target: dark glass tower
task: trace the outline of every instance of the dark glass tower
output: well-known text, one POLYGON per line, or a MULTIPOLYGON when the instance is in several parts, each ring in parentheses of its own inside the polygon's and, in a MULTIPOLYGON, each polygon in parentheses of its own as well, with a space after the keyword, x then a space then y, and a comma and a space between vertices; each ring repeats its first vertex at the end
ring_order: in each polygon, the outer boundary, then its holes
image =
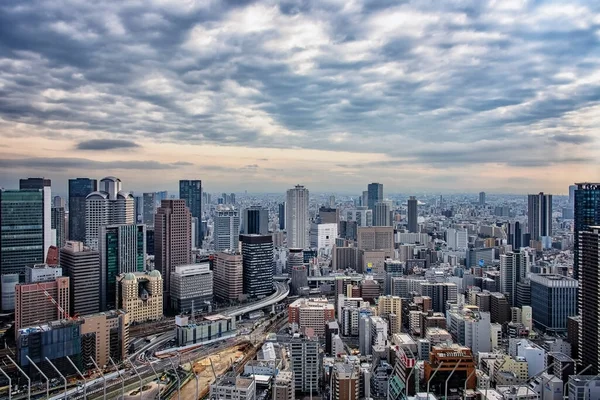
POLYGON ((579 268, 579 259, 578 255, 579 249, 579 233, 587 229, 591 226, 596 226, 600 225, 600 183, 576 183, 574 211, 574 259, 573 278, 578 279, 580 273, 579 268))
POLYGON ((202 180, 179 180, 179 195, 180 199, 185 200, 187 206, 191 213, 192 217, 197 218, 197 222, 195 227, 196 231, 195 244, 197 248, 201 247, 203 239, 202 220, 202 180))
POLYGON ((81 178, 76 178, 74 179, 69 179, 68 197, 69 225, 68 231, 70 240, 85 242, 86 234, 86 224, 85 220, 86 216, 86 199, 87 195, 97 190, 97 179, 81 178))
POLYGON ((418 233, 418 200, 412 195, 407 202, 407 212, 408 228, 409 232, 414 233, 418 233))
POLYGON ((270 295, 273 291, 273 243, 271 235, 240 235, 240 240, 242 244, 243 274, 243 291, 249 298, 260 298, 270 295))
MULTIPOLYGON (((600 361, 600 336, 597 329, 600 325, 600 278, 598 272, 600 268, 600 227, 596 226, 583 229, 578 233, 577 255, 575 259, 578 263, 580 269, 579 273, 580 289, 578 303, 581 322, 579 329, 578 357, 582 365, 593 365, 588 374, 598 374, 600 361)), ((576 200, 578 191, 581 197, 581 190, 577 189, 576 200)), ((577 211, 577 200, 575 206, 577 211)))
POLYGON ((528 231, 531 235, 531 240, 540 240, 540 237, 552 236, 552 195, 548 195, 543 193, 533 194, 528 195, 528 231))
POLYGON ((278 204, 279 229, 281 230, 285 230, 286 228, 286 204, 285 202, 278 204))
POLYGON ((372 183, 368 185, 368 208, 374 212, 375 211, 375 207, 377 203, 383 201, 383 184, 377 183, 372 183))
POLYGON ((269 221, 267 209, 259 206, 253 206, 249 208, 244 210, 243 217, 243 234, 256 234, 265 235, 269 232, 268 225, 269 221))

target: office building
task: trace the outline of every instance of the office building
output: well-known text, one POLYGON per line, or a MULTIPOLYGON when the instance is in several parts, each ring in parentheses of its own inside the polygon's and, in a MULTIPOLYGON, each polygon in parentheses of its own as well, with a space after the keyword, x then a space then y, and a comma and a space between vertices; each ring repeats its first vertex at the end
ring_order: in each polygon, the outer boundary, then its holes
POLYGON ((388 320, 391 334, 398 334, 402 332, 402 299, 397 296, 380 296, 378 299, 378 315, 388 320))
POLYGON ((279 204, 278 205, 278 225, 280 230, 285 230, 286 228, 286 203, 284 202, 279 204))
POLYGON ((243 293, 250 298, 261 298, 270 295, 273 291, 273 244, 271 235, 246 234, 248 235, 240 235, 242 251, 243 269, 243 293))
POLYGON ((600 226, 600 183, 576 183, 577 188, 574 193, 575 198, 574 215, 575 213, 574 228, 574 256, 573 277, 579 280, 580 268, 580 259, 579 255, 580 247, 579 243, 580 237, 580 232, 587 230, 591 226, 600 226))
POLYGON ((500 256, 500 292, 506 295, 511 306, 515 306, 517 297, 517 283, 521 282, 527 276, 528 268, 528 254, 525 252, 510 252, 500 256))
POLYGON ((480 248, 471 248, 466 251, 465 257, 466 267, 469 268, 473 268, 477 266, 489 266, 493 265, 494 257, 494 248, 480 248))
POLYGON ((251 206, 250 208, 244 209, 242 218, 243 224, 243 234, 253 234, 264 235, 268 234, 269 230, 269 216, 268 209, 264 208, 260 206, 251 206))
POLYGON ((209 400, 215 400, 227 399, 230 400, 256 400, 256 384, 255 379, 243 377, 233 372, 228 372, 220 377, 210 385, 210 389, 209 400))
POLYGON ((308 282, 307 267, 303 265, 299 266, 293 266, 291 272, 291 281, 290 290, 293 295, 299 295, 303 288, 308 288, 308 282))
POLYGON ((445 313, 448 303, 457 303, 458 292, 458 288, 456 284, 447 282, 443 283, 420 282, 420 291, 421 295, 431 298, 431 309, 435 312, 440 312, 445 313))
POLYGON ((368 227, 373 226, 373 211, 368 209, 367 207, 359 207, 355 209, 350 209, 345 211, 346 219, 347 222, 355 222, 358 227, 368 227))
POLYGON ((390 258, 393 254, 394 250, 394 240, 393 227, 358 227, 358 242, 357 246, 359 250, 383 250, 391 254, 390 258))
POLYGON ((335 244, 335 240, 338 235, 338 225, 333 223, 312 223, 310 233, 310 247, 317 250, 321 253, 330 254, 335 244))
POLYGON ((318 214, 318 222, 322 224, 334 224, 338 225, 340 221, 340 210, 334 207, 320 207, 318 214))
POLYGON ((195 230, 195 248, 201 248, 204 235, 202 228, 202 180, 179 180, 179 198, 185 201, 185 204, 193 217, 198 219, 198 223, 195 230))
POLYGON ((309 191, 304 186, 298 185, 294 188, 287 191, 286 214, 287 246, 295 248, 308 248, 310 243, 309 238, 309 232, 310 228, 309 219, 309 191))
POLYGON ((567 319, 568 317, 577 315, 577 298, 578 282, 571 278, 560 275, 540 274, 531 274, 531 304, 534 324, 537 328, 550 333, 566 332, 567 328, 567 319))
POLYGON ((206 311, 210 309, 213 301, 213 273, 208 262, 197 264, 192 264, 174 267, 176 268, 171 274, 171 287, 170 294, 171 308, 179 313, 186 314, 191 312, 192 308, 196 311, 206 311))
POLYGON ((64 246, 66 239, 66 223, 65 211, 64 207, 51 207, 51 228, 55 236, 54 245, 60 248, 64 246))
POLYGON ((320 363, 319 350, 320 348, 318 339, 304 336, 299 338, 292 338, 290 345, 290 358, 294 379, 294 388, 296 392, 309 393, 313 393, 316 395, 319 391, 320 363))
POLYGON ((468 232, 465 230, 458 230, 450 228, 446 230, 446 238, 447 246, 449 250, 460 250, 464 251, 464 250, 468 249, 468 232))
POLYGON ((100 230, 100 226, 123 224, 132 224, 136 222, 134 206, 134 199, 132 194, 122 190, 122 184, 120 179, 113 177, 106 177, 100 181, 99 190, 91 193, 86 198, 86 221, 85 219, 86 233, 85 244, 93 249, 98 249, 98 245, 100 230))
POLYGON ((520 222, 516 221, 514 222, 510 222, 508 225, 507 239, 507 243, 512 246, 512 251, 519 251, 522 247, 526 247, 530 245, 527 243, 523 244, 522 237, 522 227, 520 222))
POLYGON ((15 285, 15 333, 18 333, 20 328, 27 327, 67 318, 70 307, 69 277, 59 277, 52 281, 48 281, 22 284, 15 285), (57 304, 52 303, 51 297, 57 304), (50 297, 45 296, 46 291, 50 297))
POLYGON ((407 222, 408 232, 415 233, 419 232, 418 225, 418 201, 415 196, 410 196, 407 202, 407 222))
POLYGON ((528 194, 528 231, 531 236, 531 240, 541 240, 542 237, 552 237, 552 195, 545 195, 543 192, 538 194, 528 194))
POLYGON ((100 307, 101 311, 115 308, 116 294, 116 277, 122 273, 133 272, 142 272, 145 270, 146 246, 146 226, 143 224, 131 224, 127 225, 113 225, 101 226, 99 231, 98 248, 100 259, 100 307))
POLYGON ((25 267, 25 283, 31 283, 40 282, 53 281, 57 278, 61 277, 63 272, 61 267, 56 267, 45 264, 37 264, 32 267, 25 267))
POLYGON ((272 400, 294 400, 294 388, 293 371, 279 371, 273 382, 272 391, 273 393, 272 400))
POLYGON ((215 254, 213 271, 214 275, 214 296, 226 303, 240 301, 243 296, 243 256, 239 253, 224 253, 223 252, 215 254))
POLYGON ((315 335, 323 337, 325 333, 325 326, 327 322, 335 320, 335 309, 333 305, 328 302, 326 298, 319 299, 313 298, 299 298, 288 306, 288 322, 298 331, 303 334, 309 334, 309 329, 313 331, 315 335))
POLYGON ((130 323, 139 323, 158 320, 163 317, 163 278, 158 270, 154 270, 147 273, 139 272, 130 272, 122 274, 117 277, 117 308, 125 310, 130 314, 130 323))
MULTIPOLYGON (((44 260, 46 259, 50 246, 55 245, 55 241, 52 236, 52 214, 51 209, 53 205, 53 200, 51 196, 51 183, 50 179, 42 178, 28 178, 19 180, 20 188, 21 192, 25 190, 38 191, 42 194, 42 214, 41 216, 43 223, 41 227, 43 234, 43 248, 44 260)), ((23 204, 16 205, 17 211, 16 215, 13 208, 10 212, 4 215, 0 212, 0 220, 5 217, 10 220, 23 210, 23 204)), ((30 215, 21 215, 24 219, 20 221, 25 223, 25 218, 30 216, 34 219, 27 222, 33 222, 36 217, 39 210, 38 206, 32 206, 26 214, 30 215)), ((18 237, 12 235, 7 236, 12 240, 18 240, 18 237)), ((25 201, 25 203, 31 205, 30 201, 25 201)), ((16 229, 23 229, 23 225, 16 229)), ((2 228, 5 232, 6 239, 6 228, 2 228)), ((25 227, 31 229, 31 225, 25 227)), ((31 236, 26 239, 32 240, 31 236)), ((13 246, 12 250, 16 250, 13 246)))
POLYGON ((437 395, 444 394, 445 385, 447 380, 450 388, 463 388, 466 384, 467 389, 475 389, 477 382, 477 377, 473 372, 475 368, 475 364, 471 349, 458 345, 451 345, 449 346, 433 346, 430 353, 429 360, 425 362, 424 368, 425 382, 429 381, 430 391, 437 395), (434 376, 434 371, 438 372, 434 376))
POLYGON ((37 189, 9 190, 0 190, 0 224, 1 228, 0 245, 0 274, 23 274, 26 266, 31 266, 45 262, 48 249, 52 244, 50 201, 50 186, 41 190, 37 189))
POLYGON ((60 251, 61 266, 62 266, 65 276, 69 277, 70 283, 70 311, 71 315, 86 315, 98 313, 100 309, 100 299, 98 291, 98 284, 100 281, 100 263, 98 251, 85 247, 82 242, 71 241, 67 241, 65 245, 60 251))
POLYGON ((161 205, 157 210, 155 217, 154 230, 155 269, 159 270, 163 276, 165 293, 168 299, 168 292, 170 288, 170 277, 176 266, 191 264, 191 239, 192 233, 191 220, 192 216, 186 205, 185 200, 162 200, 161 205))
POLYGON ((155 215, 158 203, 156 197, 156 193, 152 192, 147 193, 143 193, 143 198, 142 203, 143 201, 142 212, 142 222, 147 226, 153 227, 154 223, 154 215, 155 215))
MULTIPOLYGON (((360 392, 360 373, 358 365, 351 364, 348 362, 336 362, 333 366, 331 381, 332 381, 332 389, 331 400, 358 400, 360 392)), ((369 382, 365 384, 371 384, 369 382)))
POLYGON ((367 190, 367 204, 362 204, 368 206, 368 209, 374 212, 377 203, 383 201, 383 184, 377 183, 369 183, 367 190))
POLYGON ((81 178, 77 178, 73 179, 69 179, 68 187, 69 233, 69 240, 84 242, 86 238, 86 197, 91 193, 97 191, 97 179, 81 178))
POLYGON ((496 323, 503 324, 511 320, 510 305, 505 295, 497 292, 492 292, 494 293, 490 293, 490 304, 491 322, 496 323))
MULTIPOLYGON (((579 315, 581 315, 581 322, 579 332, 579 353, 578 357, 582 365, 592 365, 589 372, 593 374, 600 374, 600 336, 597 329, 600 325, 600 301, 598 294, 600 291, 600 277, 598 273, 600 266, 600 226, 591 226, 579 232, 579 238, 578 242, 579 250, 576 255, 579 257, 580 281, 580 292, 578 301, 579 311, 579 315)), ((576 202, 581 195, 580 190, 576 190, 576 202)))
POLYGON ((234 338, 237 334, 235 321, 237 317, 231 317, 218 314, 207 315, 200 319, 195 318, 192 320, 186 316, 178 316, 175 318, 176 330, 175 328, 176 342, 178 346, 186 346, 194 344, 212 342, 218 340, 223 340, 229 338, 234 338))
POLYGON ((597 375, 590 374, 588 375, 576 375, 570 376, 567 384, 568 400, 591 400, 600 399, 600 382, 597 375))
POLYGON ((486 203, 486 193, 484 192, 480 192, 479 195, 479 204, 480 206, 484 206, 486 203))
POLYGON ((392 219, 390 201, 382 201, 375 204, 374 215, 374 221, 373 226, 392 226, 392 219))
POLYGON ((239 239, 240 219, 238 211, 230 208, 224 208, 217 211, 214 220, 214 228, 213 232, 214 236, 214 246, 216 251, 238 251, 239 247, 239 239))
POLYGON ((291 270, 295 267, 304 265, 304 261, 303 250, 300 248, 288 248, 288 251, 286 265, 286 272, 291 275, 291 270))
POLYGON ((466 307, 461 309, 457 304, 447 311, 447 328, 454 341, 471 349, 476 354, 483 352, 489 352, 492 350, 491 341, 491 317, 489 312, 481 312, 476 309, 471 309, 466 307))
POLYGON ((85 370, 94 370, 94 364, 90 361, 90 357, 93 357, 97 365, 111 365, 110 358, 116 362, 123 360, 127 357, 129 349, 129 324, 130 326, 129 314, 123 310, 110 310, 105 312, 86 315, 79 319, 84 322, 80 325, 81 345, 81 359, 85 370))

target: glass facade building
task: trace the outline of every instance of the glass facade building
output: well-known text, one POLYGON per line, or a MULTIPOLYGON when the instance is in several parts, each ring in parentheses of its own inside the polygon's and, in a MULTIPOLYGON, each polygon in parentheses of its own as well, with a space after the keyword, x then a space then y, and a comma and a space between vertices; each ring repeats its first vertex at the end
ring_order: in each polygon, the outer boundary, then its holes
POLYGON ((249 298, 260 298, 270 295, 273 291, 273 243, 271 235, 240 235, 240 239, 242 248, 243 276, 243 291, 249 298))
POLYGON ((202 180, 179 180, 179 195, 180 199, 185 200, 187 206, 191 213, 192 217, 199 218, 195 228, 196 229, 195 246, 199 249, 202 245, 203 237, 204 237, 202 229, 202 180))
POLYGON ((74 179, 69 179, 68 188, 69 233, 69 239, 84 242, 86 235, 86 224, 85 220, 86 216, 86 196, 97 190, 97 179, 81 178, 76 178, 74 179))
POLYGON ((530 278, 531 290, 531 303, 534 326, 547 332, 567 332, 567 321, 568 317, 577 315, 577 300, 578 282, 574 279, 560 275, 542 274, 531 274, 530 278))
POLYGON ((576 183, 577 188, 574 193, 574 255, 574 260, 573 277, 578 280, 580 272, 579 269, 580 263, 578 255, 579 251, 579 233, 586 230, 591 226, 596 226, 600 225, 600 183, 576 183))

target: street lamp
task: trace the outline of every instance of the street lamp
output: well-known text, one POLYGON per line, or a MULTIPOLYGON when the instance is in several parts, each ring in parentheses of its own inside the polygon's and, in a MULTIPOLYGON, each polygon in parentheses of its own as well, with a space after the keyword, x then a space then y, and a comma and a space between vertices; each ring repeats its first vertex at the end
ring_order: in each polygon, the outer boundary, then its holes
POLYGON ((131 365, 135 373, 138 377, 140 382, 140 389, 139 391, 140 397, 141 400, 142 398, 143 381, 142 379, 134 364, 130 361, 130 365, 131 365))
POLYGON ((80 377, 83 379, 84 383, 84 398, 88 397, 87 396, 87 382, 84 375, 81 372, 71 359, 67 356, 68 361, 69 361, 80 377))
POLYGON ((443 360, 436 369, 432 375, 429 379, 427 383, 427 394, 428 398, 429 396, 430 383, 431 381, 437 373, 440 368, 444 363, 443 360))
POLYGON ((64 398, 67 399, 67 380, 64 376, 48 358, 49 357, 45 357, 45 359, 63 380, 64 384, 64 398))
POLYGON ((41 370, 31 359, 27 354, 26 357, 29 361, 41 375, 45 378, 46 382, 46 398, 49 398, 49 379, 41 370))
POLYGON ((7 355, 7 357, 15 366, 20 372, 22 374, 25 376, 28 382, 28 392, 27 399, 30 400, 31 398, 31 381, 29 377, 10 356, 7 355))
POLYGON ((11 378, 6 374, 4 370, 0 368, 0 372, 8 379, 9 386, 8 387, 8 400, 11 400, 12 389, 11 378))
POLYGON ((160 377, 157 373, 154 367, 152 362, 149 362, 150 366, 157 379, 158 383, 158 400, 160 400, 160 390, 161 392, 160 385, 160 377))
POLYGON ((90 356, 90 359, 100 374, 102 378, 104 383, 103 386, 103 393, 104 397, 102 398, 106 398, 106 389, 107 381, 103 373, 97 364, 93 357, 90 356))
POLYGON ((173 363, 172 357, 171 359, 170 357, 169 361, 172 367, 176 377, 178 385, 178 390, 177 392, 178 396, 178 400, 180 400, 180 397, 181 383, 179 375, 177 369, 173 363))
POLYGON ((448 394, 448 385, 449 381, 456 370, 462 361, 460 358, 459 361, 458 361, 453 369, 446 380, 445 385, 445 391, 444 400, 447 400, 448 394))
POLYGON ((124 397, 124 384, 125 380, 123 376, 122 377, 121 372, 120 370, 111 357, 109 355, 109 360, 113 366, 116 370, 121 381, 122 395, 123 399, 124 397))
POLYGON ((196 389, 195 391, 196 397, 194 398, 198 399, 199 397, 198 389, 199 387, 199 379, 195 372, 193 368, 193 364, 191 360, 189 361, 190 365, 190 369, 196 381, 196 389))

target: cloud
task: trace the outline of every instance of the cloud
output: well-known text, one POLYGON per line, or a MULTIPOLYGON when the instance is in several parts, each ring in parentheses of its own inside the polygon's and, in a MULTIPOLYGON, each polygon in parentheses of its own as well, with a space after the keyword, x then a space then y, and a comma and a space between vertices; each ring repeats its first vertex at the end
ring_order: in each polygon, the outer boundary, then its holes
POLYGON ((557 142, 578 145, 582 144, 586 144, 594 142, 595 140, 594 138, 586 135, 572 134, 558 134, 551 137, 551 139, 557 142))
POLYGON ((125 140, 109 139, 92 139, 94 140, 89 140, 78 143, 75 147, 79 150, 91 150, 100 151, 122 149, 128 149, 140 147, 140 145, 132 141, 125 140))
POLYGON ((69 169, 74 170, 85 169, 83 170, 108 169, 120 170, 124 169, 147 170, 153 170, 174 169, 182 164, 176 163, 169 164, 150 160, 146 161, 99 161, 81 158, 40 158, 4 158, 0 160, 0 169, 10 169, 14 168, 62 170, 69 169))

